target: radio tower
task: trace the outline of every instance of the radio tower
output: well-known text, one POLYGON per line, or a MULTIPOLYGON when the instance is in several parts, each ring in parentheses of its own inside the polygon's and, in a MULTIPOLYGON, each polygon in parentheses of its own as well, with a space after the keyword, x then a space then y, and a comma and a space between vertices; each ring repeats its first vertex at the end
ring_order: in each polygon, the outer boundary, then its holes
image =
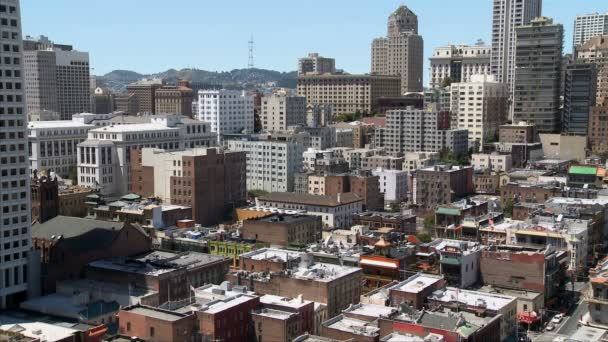
POLYGON ((254 45, 253 34, 248 42, 249 51, 248 60, 248 69, 253 69, 254 67, 254 58, 253 51, 254 45))

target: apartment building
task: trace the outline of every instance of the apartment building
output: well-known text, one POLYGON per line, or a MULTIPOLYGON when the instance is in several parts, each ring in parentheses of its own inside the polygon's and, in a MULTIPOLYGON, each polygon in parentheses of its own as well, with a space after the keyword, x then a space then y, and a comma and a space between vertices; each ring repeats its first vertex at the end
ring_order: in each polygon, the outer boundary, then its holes
POLYGON ((574 22, 573 45, 573 51, 575 51, 577 47, 581 46, 589 40, 596 36, 608 34, 608 12, 601 14, 597 12, 583 15, 577 15, 574 22))
POLYGON ((482 153, 475 153, 471 155, 471 165, 477 170, 482 169, 500 173, 509 171, 512 167, 512 156, 508 154, 500 154, 495 152, 490 154, 482 153))
POLYGON ((430 60, 430 76, 429 85, 431 88, 442 87, 444 80, 448 79, 454 82, 470 82, 473 75, 490 75, 490 67, 491 47, 486 45, 481 39, 474 45, 449 45, 436 48, 430 60))
POLYGON ((148 123, 130 124, 107 126, 89 130, 87 139, 78 145, 78 180, 79 184, 99 190, 102 195, 121 195, 127 193, 131 187, 130 165, 131 161, 131 150, 147 147, 161 148, 167 150, 178 150, 189 148, 214 146, 216 141, 216 134, 212 133, 208 123, 177 116, 153 116, 148 123))
POLYGON ((306 97, 308 104, 316 104, 331 105, 334 116, 346 113, 353 113, 357 112, 368 113, 375 113, 378 108, 378 98, 385 96, 396 96, 400 94, 400 80, 399 76, 383 75, 320 74, 306 74, 298 76, 297 95, 306 97))
POLYGON ((464 166, 454 166, 436 165, 429 167, 420 169, 415 172, 412 191, 413 195, 413 202, 431 210, 438 205, 451 203, 465 196, 473 193, 474 186, 472 178, 473 174, 473 168, 464 166))
POLYGON ((306 122, 307 126, 312 127, 324 127, 330 125, 333 121, 333 109, 331 105, 327 104, 310 104, 310 103, 306 105, 306 122))
POLYGON ((226 140, 227 148, 231 151, 237 151, 246 153, 247 190, 263 190, 269 192, 293 192, 294 174, 302 169, 302 155, 304 151, 304 146, 291 139, 282 141, 276 140, 263 140, 254 137, 248 140, 226 140))
POLYGON ((318 53, 309 53, 307 57, 299 58, 298 61, 298 75, 311 73, 320 74, 331 73, 336 73, 335 62, 334 58, 321 57, 318 53))
POLYGON ((185 80, 180 80, 177 85, 164 85, 155 90, 154 98, 155 104, 155 114, 175 114, 189 117, 193 117, 192 107, 192 103, 194 99, 194 95, 193 91, 189 86, 189 82, 185 80))
POLYGON ((268 132, 281 131, 285 130, 290 126, 304 126, 307 122, 307 111, 306 98, 301 96, 289 96, 285 90, 278 91, 269 96, 262 97, 261 114, 260 118, 263 130, 268 132))
POLYGON ((25 86, 25 92, 27 103, 27 113, 40 113, 45 111, 58 113, 61 119, 69 120, 73 114, 92 111, 91 110, 89 56, 87 52, 74 51, 71 46, 55 44, 46 37, 42 36, 24 44, 23 59, 25 86))
POLYGON ((127 94, 131 94, 135 97, 137 105, 137 113, 156 114, 156 109, 155 107, 156 103, 155 98, 156 90, 166 84, 164 79, 144 79, 127 85, 126 90, 127 94))
POLYGON ((243 221, 242 233, 243 239, 252 240, 272 246, 278 246, 284 248, 294 245, 300 245, 302 246, 319 241, 321 237, 322 223, 321 217, 309 215, 294 215, 279 214, 269 216, 251 219, 243 221))
POLYGON ((408 192, 407 181, 408 183, 408 175, 406 171, 396 170, 378 168, 373 170, 372 169, 372 174, 378 177, 379 189, 380 193, 383 194, 384 200, 384 205, 397 204, 406 201, 408 192))
POLYGON ((591 37, 590 39, 576 49, 576 53, 575 57, 577 61, 587 63, 595 64, 597 73, 596 98, 596 103, 601 104, 604 99, 608 98, 608 34, 591 37))
POLYGON ((590 109, 589 118, 588 137, 589 145, 592 151, 596 152, 600 152, 608 150, 608 96, 602 103, 590 109))
POLYGON ((221 135, 229 133, 254 133, 254 97, 246 94, 245 92, 226 90, 200 90, 198 94, 198 119, 211 124, 211 131, 218 134, 218 142, 220 141, 221 135))
POLYGON ((372 41, 371 48, 371 73, 381 75, 396 75, 400 77, 401 83, 399 96, 411 92, 421 92, 423 89, 423 39, 418 33, 418 18, 410 9, 402 5, 397 8, 388 18, 386 37, 377 38, 372 41))

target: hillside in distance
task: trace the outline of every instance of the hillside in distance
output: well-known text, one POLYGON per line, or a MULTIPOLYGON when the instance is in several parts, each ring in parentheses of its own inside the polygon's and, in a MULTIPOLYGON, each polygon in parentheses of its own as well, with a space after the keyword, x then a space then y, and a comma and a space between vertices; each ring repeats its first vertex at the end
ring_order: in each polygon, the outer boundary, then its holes
POLYGON ((163 72, 152 74, 141 74, 133 71, 125 70, 115 70, 100 76, 96 76, 98 86, 109 88, 117 92, 124 91, 128 84, 144 78, 165 78, 169 84, 175 84, 179 79, 183 79, 193 82, 220 86, 227 89, 250 89, 267 87, 273 83, 278 87, 295 88, 297 83, 297 71, 283 72, 271 70, 252 68, 254 69, 237 69, 221 72, 187 68, 179 70, 174 69, 170 69, 163 72))

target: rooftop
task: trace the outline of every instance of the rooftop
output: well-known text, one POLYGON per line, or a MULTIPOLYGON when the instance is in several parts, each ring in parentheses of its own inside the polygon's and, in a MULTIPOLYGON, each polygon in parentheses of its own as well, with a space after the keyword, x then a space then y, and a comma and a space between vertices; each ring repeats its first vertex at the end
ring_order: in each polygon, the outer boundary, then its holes
POLYGON ((160 320, 174 322, 187 316, 184 314, 179 314, 171 311, 150 307, 137 305, 135 306, 127 307, 120 310, 124 311, 128 311, 140 315, 160 320))
POLYGON ((266 304, 282 306, 294 308, 300 308, 311 303, 311 301, 303 300, 301 296, 297 298, 292 299, 280 296, 267 294, 260 297, 260 301, 262 304, 266 304))
POLYGON ((106 126, 90 130, 90 132, 95 133, 118 133, 135 132, 139 132, 159 130, 179 130, 179 127, 172 127, 158 123, 140 123, 138 124, 132 124, 116 125, 106 126))
POLYGON ((19 333, 25 336, 49 342, 67 340, 79 332, 80 331, 69 326, 71 324, 59 324, 56 322, 46 322, 11 316, 0 315, 0 330, 5 330, 19 333))
POLYGON ((355 335, 366 336, 377 336, 381 330, 377 326, 372 323, 365 321, 347 317, 343 315, 339 315, 326 321, 323 324, 325 327, 342 331, 350 333, 355 335))
POLYGON ((457 302, 462 303, 470 307, 485 307, 493 311, 497 311, 514 302, 517 298, 510 296, 485 292, 460 289, 452 287, 448 287, 444 289, 434 291, 432 295, 428 298, 446 303, 453 302, 457 302))
POLYGON ((283 311, 279 310, 269 309, 264 308, 264 309, 257 310, 252 312, 252 315, 258 315, 280 320, 286 320, 297 316, 297 314, 292 312, 283 311))
POLYGON ((392 287, 391 289, 394 290, 412 293, 418 293, 444 279, 442 276, 438 276, 421 273, 418 273, 399 283, 392 287))
POLYGON ((320 263, 316 263, 306 268, 300 268, 292 274, 293 278, 314 280, 320 282, 329 282, 344 276, 358 272, 362 269, 357 267, 344 266, 333 264, 320 263))
POLYGON ((201 299, 203 303, 205 301, 209 302, 215 300, 221 300, 229 298, 236 297, 243 294, 254 295, 255 293, 251 291, 247 291, 246 287, 240 286, 232 286, 229 282, 225 281, 220 285, 210 284, 205 285, 195 289, 194 291, 196 300, 201 299))
POLYGON ((255 260, 264 260, 278 262, 286 262, 289 260, 295 260, 299 259, 303 253, 295 251, 286 250, 275 248, 263 248, 242 254, 241 253, 241 257, 250 259, 255 260))
POLYGON ((332 196, 304 194, 281 192, 276 192, 260 196, 259 201, 278 202, 300 204, 335 207, 338 206, 363 201, 360 197, 354 193, 341 193, 336 196, 332 196))
POLYGON ((538 297, 543 295, 542 293, 533 291, 513 289, 493 286, 491 285, 486 285, 478 289, 479 293, 480 292, 503 295, 508 296, 525 299, 532 300, 538 297))
POLYGON ((356 315, 376 318, 383 317, 388 317, 397 312, 397 308, 384 306, 373 304, 366 304, 360 303, 358 304, 352 304, 345 310, 342 312, 356 315))
POLYGON ((222 300, 218 300, 207 303, 203 305, 199 308, 199 311, 204 312, 210 314, 215 314, 236 306, 240 305, 258 297, 245 294, 241 294, 241 295, 234 297, 227 298, 222 300))
POLYGON ((94 128, 95 126, 90 124, 86 124, 82 122, 69 120, 59 120, 55 121, 32 121, 28 122, 28 129, 44 129, 65 128, 94 128))

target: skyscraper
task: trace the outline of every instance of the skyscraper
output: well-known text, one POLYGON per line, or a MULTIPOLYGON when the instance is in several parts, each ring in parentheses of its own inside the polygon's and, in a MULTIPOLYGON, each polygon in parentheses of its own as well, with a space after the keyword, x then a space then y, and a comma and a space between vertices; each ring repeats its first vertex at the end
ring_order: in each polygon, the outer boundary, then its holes
POLYGON ((578 15, 575 20, 574 24, 573 47, 573 51, 579 46, 583 44, 593 37, 599 35, 608 34, 608 12, 603 14, 595 13, 583 15, 578 15))
POLYGON ((575 58, 577 62, 591 63, 596 65, 597 71, 596 102, 599 105, 603 103, 604 99, 608 99, 608 34, 604 35, 596 36, 587 41, 576 49, 576 54, 575 58))
POLYGON ((4 85, 0 90, 0 204, 2 211, 0 222, 0 284, 0 308, 15 306, 20 300, 24 299, 27 288, 28 275, 27 254, 31 245, 30 224, 30 192, 28 164, 27 122, 24 107, 25 100, 23 88, 22 43, 19 0, 0 0, 0 8, 1 26, 3 34, 2 41, 4 47, 0 52, 1 66, 0 82, 4 85))
POLYGON ((405 6, 401 6, 388 17, 387 33, 386 37, 377 38, 372 41, 371 56, 371 72, 382 75, 396 75, 401 77, 401 93, 404 94, 408 92, 421 92, 423 89, 422 85, 423 77, 423 39, 418 33, 418 20, 416 15, 409 9, 405 6))
POLYGON ((520 26, 528 25, 532 19, 541 15, 542 0, 493 0, 493 9, 492 40, 491 67, 491 71, 496 77, 496 81, 510 84, 512 94, 512 84, 514 69, 515 29, 520 26))
POLYGON ((562 60, 563 36, 563 28, 561 24, 554 24, 552 19, 544 17, 539 17, 532 20, 529 25, 516 27, 515 63, 514 68, 512 114, 513 122, 525 121, 535 124, 539 132, 557 132, 561 129, 560 98, 560 87, 562 60))
POLYGON ((566 66, 565 74, 564 101, 562 129, 563 132, 587 135, 589 122, 590 108, 596 105, 596 85, 597 73, 595 64, 587 63, 574 63, 566 66))
POLYGON ((42 36, 36 39, 30 38, 24 42, 24 59, 25 85, 27 101, 27 114, 46 111, 59 113, 61 120, 70 120, 73 114, 91 111, 90 77, 88 52, 73 51, 72 46, 67 45, 55 44, 46 37, 42 36))
POLYGON ((446 46, 436 48, 432 57, 429 58, 430 62, 430 79, 429 84, 431 88, 441 87, 445 79, 448 78, 453 82, 469 82, 472 75, 485 75, 490 74, 490 58, 491 48, 485 45, 483 41, 479 40, 474 46, 464 45, 453 45, 449 44, 446 46))

